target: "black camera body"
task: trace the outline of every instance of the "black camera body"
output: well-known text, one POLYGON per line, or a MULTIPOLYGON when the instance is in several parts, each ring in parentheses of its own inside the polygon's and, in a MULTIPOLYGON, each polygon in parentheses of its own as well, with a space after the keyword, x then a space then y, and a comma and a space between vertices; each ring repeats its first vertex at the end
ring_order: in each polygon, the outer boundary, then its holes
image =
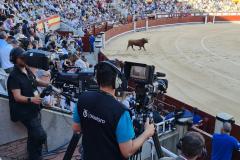
MULTIPOLYGON (((157 95, 166 93, 168 87, 168 83, 167 79, 161 78, 159 77, 163 77, 167 76, 163 73, 158 73, 160 72, 155 73, 155 66, 138 63, 129 62, 125 62, 124 65, 124 72, 127 79, 127 80, 131 81, 135 83, 135 94, 136 92, 135 101, 132 102, 134 103, 130 103, 130 107, 132 112, 134 116, 133 119, 135 131, 136 134, 139 135, 143 132, 144 128, 144 124, 147 118, 149 118, 152 124, 153 123, 159 123, 163 121, 163 120, 159 113, 155 108, 154 103, 154 99, 157 95)), ((158 131, 155 131, 154 135, 152 137, 154 144, 158 157, 159 158, 163 157, 163 153, 162 152, 161 147, 158 136, 158 131)))
POLYGON ((28 66, 36 68, 45 70, 49 70, 50 59, 51 53, 46 51, 34 49, 30 49, 32 50, 26 50, 28 51, 24 52, 24 57, 26 61, 26 63, 28 66))
POLYGON ((94 91, 99 90, 99 87, 97 83, 94 78, 94 73, 92 72, 81 72, 73 73, 57 72, 52 78, 52 84, 56 87, 62 89, 63 92, 66 93, 73 95, 76 98, 81 93, 85 91, 94 91))

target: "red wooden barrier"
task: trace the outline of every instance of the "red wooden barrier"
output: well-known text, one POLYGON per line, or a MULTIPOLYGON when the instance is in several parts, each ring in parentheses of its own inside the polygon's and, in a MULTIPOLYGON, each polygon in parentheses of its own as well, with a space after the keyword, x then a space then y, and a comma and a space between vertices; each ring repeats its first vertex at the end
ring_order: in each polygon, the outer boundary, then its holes
POLYGON ((145 28, 146 26, 146 20, 138 20, 136 23, 136 28, 145 28))
POLYGON ((106 41, 115 36, 128 31, 133 30, 133 23, 128 23, 130 24, 123 25, 117 26, 119 27, 114 27, 106 32, 105 33, 105 39, 106 41))

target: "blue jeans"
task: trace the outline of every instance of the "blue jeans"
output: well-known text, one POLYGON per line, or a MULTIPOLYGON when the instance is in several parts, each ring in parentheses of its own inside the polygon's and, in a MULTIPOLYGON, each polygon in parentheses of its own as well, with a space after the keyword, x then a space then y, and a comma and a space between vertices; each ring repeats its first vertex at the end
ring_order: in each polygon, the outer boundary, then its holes
POLYGON ((90 53, 94 53, 94 44, 90 44, 90 53))

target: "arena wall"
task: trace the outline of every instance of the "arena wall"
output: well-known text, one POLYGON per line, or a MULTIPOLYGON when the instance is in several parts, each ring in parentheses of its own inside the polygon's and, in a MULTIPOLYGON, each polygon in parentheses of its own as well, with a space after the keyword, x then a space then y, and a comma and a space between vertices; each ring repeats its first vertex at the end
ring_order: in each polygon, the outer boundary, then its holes
POLYGON ((105 41, 107 42, 116 37, 123 35, 123 34, 135 31, 139 31, 141 29, 145 29, 159 27, 169 25, 183 24, 190 23, 204 23, 205 21, 205 16, 187 16, 189 17, 184 17, 170 18, 168 17, 156 19, 146 19, 133 22, 123 25, 116 26, 111 29, 107 30, 105 33, 105 41))

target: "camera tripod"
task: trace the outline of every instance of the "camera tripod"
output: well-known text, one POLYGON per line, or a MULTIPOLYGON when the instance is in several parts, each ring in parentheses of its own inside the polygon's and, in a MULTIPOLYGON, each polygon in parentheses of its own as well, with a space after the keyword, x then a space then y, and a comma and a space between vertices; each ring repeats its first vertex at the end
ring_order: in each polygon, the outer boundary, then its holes
MULTIPOLYGON (((65 154, 63 160, 71 160, 72 157, 76 148, 77 148, 78 143, 81 137, 81 134, 77 133, 74 133, 69 144, 65 154)), ((157 155, 158 159, 162 158, 163 156, 163 154, 160 143, 157 132, 155 130, 154 136, 153 134, 152 138, 154 145, 157 155)), ((129 158, 129 160, 138 160, 138 156, 140 159, 141 160, 141 157, 142 147, 137 153, 129 158)))

